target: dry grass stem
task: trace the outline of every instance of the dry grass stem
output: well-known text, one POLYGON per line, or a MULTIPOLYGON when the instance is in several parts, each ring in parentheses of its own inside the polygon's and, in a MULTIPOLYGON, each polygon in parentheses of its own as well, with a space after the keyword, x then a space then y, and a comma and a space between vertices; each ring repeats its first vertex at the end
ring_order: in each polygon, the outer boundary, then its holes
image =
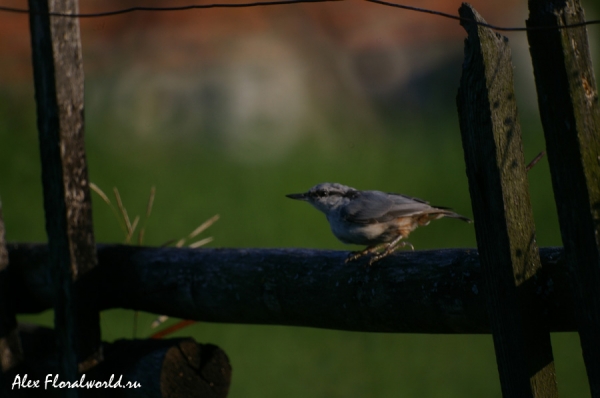
POLYGON ((188 239, 194 238, 196 236, 201 233, 208 228, 213 224, 219 219, 219 215, 217 213, 216 215, 212 217, 203 223, 192 232, 188 237, 188 239))
POLYGON ((132 235, 133 233, 131 225, 131 222, 127 213, 127 211, 123 204, 117 187, 113 187, 113 191, 117 202, 117 205, 125 222, 127 229, 127 231, 128 235, 132 235))
POLYGON ((150 192, 150 194, 147 206, 145 220, 144 218, 143 224, 138 234, 138 244, 142 246, 144 235, 145 237, 145 231, 146 225, 152 211, 153 207, 153 205, 156 193, 156 187, 152 185, 150 192))
POLYGON ((153 204, 156 192, 156 187, 154 186, 152 186, 147 207, 146 216, 146 218, 149 218, 150 215, 153 207, 153 204))
MULTIPOLYGON (((188 235, 187 237, 179 239, 174 246, 179 248, 184 246, 187 240, 191 239, 195 237, 207 229, 219 219, 219 215, 217 214, 204 222, 188 235)), ((211 236, 210 238, 206 238, 193 243, 188 246, 192 248, 196 248, 201 246, 212 241, 213 239, 211 236)), ((163 246, 166 246, 174 241, 173 239, 167 243, 163 244, 163 246)))
POLYGON ((133 235, 139 222, 140 218, 139 216, 136 216, 131 226, 131 231, 128 235, 126 239, 126 243, 130 243, 131 239, 133 235))
POLYGON ((104 192, 95 184, 91 182, 90 182, 89 186, 94 192, 100 196, 107 205, 112 206, 112 204, 110 200, 104 192))
MULTIPOLYGON (((118 209, 113 204, 106 194, 95 184, 90 182, 90 188, 99 195, 106 204, 110 207, 126 235, 125 243, 129 245, 137 227, 141 224, 138 234, 138 244, 142 245, 145 234, 145 228, 148 220, 152 212, 154 201, 156 194, 156 187, 152 186, 150 192, 145 216, 143 220, 138 216, 131 222, 117 187, 113 187, 113 191, 118 209)), ((165 247, 175 242, 175 247, 183 247, 188 239, 192 239, 202 233, 212 225, 219 219, 218 213, 204 222, 188 235, 188 236, 177 241, 173 239, 164 243, 161 247, 165 247)), ((193 321, 182 321, 166 330, 159 332, 152 337, 154 338, 161 338, 195 322, 193 321)), ((213 237, 208 237, 189 244, 189 248, 197 248, 213 241, 213 237)), ((152 322, 151 327, 155 328, 167 321, 170 317, 162 315, 152 322)), ((135 310, 133 324, 133 337, 136 338, 138 326, 138 312, 135 310)))
POLYGON ((526 167, 526 172, 530 171, 545 155, 545 151, 541 151, 526 167))
POLYGON ((90 182, 90 188, 103 199, 103 200, 109 207, 112 211, 119 224, 121 228, 127 236, 128 231, 126 225, 119 215, 118 211, 116 209, 106 194, 95 184, 90 182))
POLYGON ((142 245, 145 232, 144 228, 143 228, 139 231, 138 238, 138 245, 142 245))
POLYGON ((160 315, 157 319, 152 322, 151 327, 151 328, 155 328, 159 326, 165 322, 169 319, 169 317, 165 315, 160 315))
POLYGON ((212 237, 208 237, 193 243, 188 246, 191 248, 197 248, 202 246, 213 241, 213 239, 212 237))

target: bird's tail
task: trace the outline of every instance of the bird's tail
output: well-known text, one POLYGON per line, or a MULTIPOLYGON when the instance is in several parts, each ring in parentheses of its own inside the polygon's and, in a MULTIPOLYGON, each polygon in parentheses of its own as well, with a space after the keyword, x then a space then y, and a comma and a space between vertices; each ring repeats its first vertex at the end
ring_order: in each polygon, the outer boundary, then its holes
POLYGON ((470 219, 466 217, 454 212, 451 208, 443 207, 435 207, 436 210, 441 210, 440 213, 441 214, 446 217, 454 218, 459 219, 468 223, 474 222, 470 219))
POLYGON ((473 221, 470 219, 466 217, 454 212, 449 211, 444 215, 447 217, 455 218, 459 219, 468 223, 472 223, 473 221))

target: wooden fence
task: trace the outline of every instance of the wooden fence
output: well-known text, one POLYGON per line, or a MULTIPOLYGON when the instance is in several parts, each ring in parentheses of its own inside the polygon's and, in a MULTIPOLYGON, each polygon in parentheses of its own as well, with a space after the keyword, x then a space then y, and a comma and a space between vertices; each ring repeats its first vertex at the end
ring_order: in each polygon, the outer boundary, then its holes
MULTIPOLYGON (((547 397, 558 396, 550 335, 554 331, 579 331, 592 397, 600 397, 600 106, 590 58, 586 27, 560 28, 585 20, 578 0, 529 0, 529 41, 564 248, 537 248, 514 90, 509 40, 476 22, 485 22, 469 4, 463 4, 459 11, 467 35, 463 68, 457 102, 465 159, 475 223, 478 250, 448 250, 398 253, 370 268, 342 262, 346 253, 303 250, 177 249, 100 245, 94 243, 89 187, 83 137, 83 77, 78 18, 48 17, 48 12, 77 13, 77 0, 29 0, 32 49, 48 245, 6 244, 0 208, 0 395, 28 395, 27 390, 10 390, 16 374, 60 374, 62 380, 76 381, 82 373, 101 381, 117 373, 142 384, 144 392, 128 389, 111 391, 122 396, 164 396, 176 394, 215 397, 227 396, 232 371, 226 356, 217 346, 196 344, 192 339, 101 343, 98 311, 119 307, 165 314, 201 321, 289 325, 376 332, 409 333, 493 333, 503 397, 547 397), (55 311, 55 329, 18 327, 14 314, 39 312, 51 308, 55 311), (55 349, 46 339, 55 339, 55 349)), ((55 389, 60 396, 101 395, 102 390, 55 389)))

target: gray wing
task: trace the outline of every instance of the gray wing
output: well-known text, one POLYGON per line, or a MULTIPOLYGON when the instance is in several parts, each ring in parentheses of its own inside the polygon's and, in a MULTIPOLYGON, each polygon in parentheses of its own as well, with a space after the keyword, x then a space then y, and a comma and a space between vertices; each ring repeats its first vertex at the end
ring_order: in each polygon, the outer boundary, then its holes
POLYGON ((341 216, 346 220, 350 222, 362 224, 373 222, 386 222, 398 217, 409 216, 418 214, 432 207, 428 203, 419 199, 397 194, 390 194, 378 191, 362 191, 359 195, 344 207, 341 212, 341 216))

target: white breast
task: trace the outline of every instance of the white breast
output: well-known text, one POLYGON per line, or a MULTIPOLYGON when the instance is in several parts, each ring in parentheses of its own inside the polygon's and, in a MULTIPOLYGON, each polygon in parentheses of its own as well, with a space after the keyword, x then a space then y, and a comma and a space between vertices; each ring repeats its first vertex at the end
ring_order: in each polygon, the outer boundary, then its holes
POLYGON ((368 225, 351 223, 339 217, 339 214, 330 214, 327 217, 333 234, 341 241, 348 244, 369 245, 379 243, 383 243, 382 238, 388 228, 387 224, 377 223, 368 225))

